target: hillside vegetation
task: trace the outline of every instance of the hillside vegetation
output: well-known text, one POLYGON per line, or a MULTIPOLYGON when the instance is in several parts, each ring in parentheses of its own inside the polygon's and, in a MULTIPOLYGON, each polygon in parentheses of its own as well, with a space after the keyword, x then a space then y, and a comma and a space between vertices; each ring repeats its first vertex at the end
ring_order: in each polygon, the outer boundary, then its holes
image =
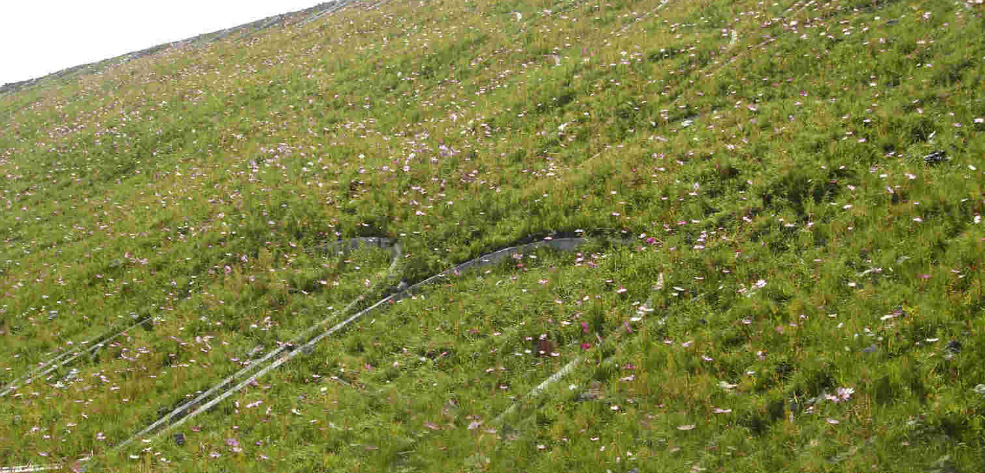
POLYGON ((398 1, 349 4, 333 12, 245 34, 169 48, 80 75, 44 79, 0 96, 0 390, 0 466, 51 465, 86 471, 253 471, 972 472, 985 470, 985 222, 985 23, 981 1, 780 0, 398 1), (196 415, 169 413, 264 359, 284 362, 196 415), (573 252, 528 246, 493 264, 449 272, 435 283, 398 292, 462 262, 514 244, 584 236, 573 252), (297 343, 389 295, 396 295, 303 351, 297 343), (383 237, 399 246, 346 245, 356 237, 383 237), (164 418, 160 435, 134 435, 164 418))

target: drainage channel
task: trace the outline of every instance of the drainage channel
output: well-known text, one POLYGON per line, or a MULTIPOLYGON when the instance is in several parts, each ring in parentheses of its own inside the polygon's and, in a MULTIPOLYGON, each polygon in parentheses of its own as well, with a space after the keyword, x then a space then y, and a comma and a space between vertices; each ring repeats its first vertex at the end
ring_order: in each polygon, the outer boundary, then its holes
MULTIPOLYGON (((543 240, 509 246, 492 251, 449 268, 410 286, 393 285, 402 255, 401 245, 392 239, 371 237, 343 240, 321 245, 318 250, 344 253, 366 247, 375 247, 391 251, 391 262, 382 281, 340 309, 304 330, 263 357, 217 383, 207 390, 162 416, 129 438, 115 445, 111 451, 120 452, 137 441, 150 442, 210 409, 260 378, 302 354, 310 353, 319 342, 341 331, 371 313, 386 310, 391 304, 409 296, 426 286, 441 282, 451 276, 467 270, 494 265, 515 255, 542 248, 568 252, 573 251, 588 242, 588 238, 576 236, 558 238, 548 237, 543 240), (354 310, 370 296, 381 291, 380 284, 390 281, 393 292, 367 307, 332 325, 337 320, 354 310)), ((582 359, 578 357, 531 391, 524 399, 537 397, 551 384, 569 374, 582 359)), ((56 470, 64 467, 60 464, 0 467, 0 473, 56 470)), ((77 353, 60 361, 52 360, 49 369, 66 365, 79 357, 77 353)), ((517 407, 516 403, 497 417, 497 423, 514 412, 517 407)), ((87 470, 97 465, 88 463, 81 468, 87 470)), ((623 240, 611 238, 610 242, 624 244, 623 240)), ((125 330, 110 335, 114 337, 124 334, 125 330)), ((605 338, 619 337, 617 332, 605 338)), ((139 325, 142 321, 126 329, 128 330, 139 325)), ((98 343, 106 343, 108 338, 98 343)))
MULTIPOLYGON (((208 390, 163 416, 129 438, 117 444, 111 451, 120 452, 137 441, 149 442, 167 433, 208 410, 299 355, 309 353, 317 343, 345 329, 350 325, 371 313, 386 310, 391 304, 409 296, 426 286, 437 283, 463 271, 493 265, 519 254, 542 248, 552 249, 558 251, 573 251, 587 242, 587 238, 579 236, 555 238, 549 237, 539 241, 504 247, 454 266, 407 287, 398 286, 390 295, 330 326, 329 324, 350 312, 368 297, 365 293, 342 309, 334 313, 295 336, 291 341, 282 345, 256 362, 218 383, 208 390)), ((373 245, 390 250, 393 257, 386 280, 394 281, 401 254, 399 243, 385 238, 366 238, 332 243, 341 252, 367 245, 373 245)), ((83 468, 87 470, 97 465, 89 463, 83 468)))
MULTIPOLYGON (((549 239, 537 242, 503 248, 467 261, 432 276, 420 282, 393 293, 364 309, 325 329, 329 322, 351 311, 361 298, 298 335, 293 341, 305 339, 304 343, 285 344, 259 361, 220 383, 198 397, 168 414, 130 438, 117 445, 113 450, 121 450, 137 440, 144 439, 151 440, 176 428, 251 384, 259 378, 276 369, 299 355, 311 352, 314 346, 322 340, 344 329, 368 314, 388 308, 390 304, 399 301, 425 286, 436 283, 452 275, 469 269, 493 265, 516 254, 544 247, 562 251, 572 251, 587 240, 577 237, 569 238, 549 239)), ((393 247, 399 249, 399 243, 393 247)))

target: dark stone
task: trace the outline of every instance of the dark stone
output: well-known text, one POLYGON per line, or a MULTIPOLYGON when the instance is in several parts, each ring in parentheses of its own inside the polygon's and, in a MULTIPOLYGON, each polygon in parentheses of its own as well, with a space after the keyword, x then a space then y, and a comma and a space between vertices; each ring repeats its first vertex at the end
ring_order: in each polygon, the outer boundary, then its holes
POLYGON ((179 446, 184 446, 186 442, 185 441, 185 436, 184 434, 179 432, 180 433, 175 433, 173 436, 174 443, 179 446))
POLYGON ((874 344, 867 347, 862 350, 863 353, 874 353, 878 351, 878 347, 874 344))
POLYGON ((946 153, 942 150, 938 150, 926 155, 923 159, 926 164, 934 165, 938 164, 942 162, 946 159, 946 153))
POLYGON ((789 362, 782 361, 777 364, 775 371, 776 375, 781 379, 786 380, 793 373, 794 368, 789 362))
POLYGON ((551 353, 556 351, 557 349, 556 343, 550 340, 546 339, 538 339, 533 341, 532 346, 532 350, 535 356, 542 357, 547 357, 551 356, 551 353))
POLYGON ((957 354, 961 351, 962 345, 959 341, 955 340, 950 340, 945 347, 946 351, 953 354, 957 354))
POLYGON ((771 402, 766 406, 766 410, 769 417, 771 421, 775 421, 780 419, 783 415, 784 411, 784 400, 777 400, 772 402, 771 402))

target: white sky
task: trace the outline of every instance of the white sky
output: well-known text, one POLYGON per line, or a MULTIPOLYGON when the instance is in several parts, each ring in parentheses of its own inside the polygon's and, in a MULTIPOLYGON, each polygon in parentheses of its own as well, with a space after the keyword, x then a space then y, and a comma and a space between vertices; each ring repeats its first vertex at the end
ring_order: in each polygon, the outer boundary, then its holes
POLYGON ((271 16, 311 7, 326 0, 31 0, 0 0, 0 84, 40 77, 73 66, 95 62, 157 45, 227 28, 271 16))

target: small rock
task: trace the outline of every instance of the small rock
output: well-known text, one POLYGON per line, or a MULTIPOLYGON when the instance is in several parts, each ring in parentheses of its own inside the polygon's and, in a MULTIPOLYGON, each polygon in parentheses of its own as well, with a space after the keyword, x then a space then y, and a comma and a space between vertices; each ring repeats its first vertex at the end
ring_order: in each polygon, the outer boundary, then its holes
POLYGON ((938 164, 942 162, 947 158, 945 152, 941 150, 937 150, 927 155, 923 159, 926 164, 934 165, 938 164))
POLYGON ((185 436, 184 434, 179 432, 173 435, 173 439, 176 445, 180 446, 184 446, 185 444, 185 436))
POLYGON ((602 397, 601 392, 601 384, 597 381, 593 381, 590 386, 589 390, 586 392, 580 393, 576 400, 580 402, 590 401, 599 399, 602 397))
POLYGON ((946 351, 952 354, 957 354, 961 352, 962 345, 959 341, 955 340, 950 340, 945 347, 946 351))
POLYGON ((863 354, 864 353, 874 353, 878 351, 878 347, 874 344, 862 349, 863 354))

